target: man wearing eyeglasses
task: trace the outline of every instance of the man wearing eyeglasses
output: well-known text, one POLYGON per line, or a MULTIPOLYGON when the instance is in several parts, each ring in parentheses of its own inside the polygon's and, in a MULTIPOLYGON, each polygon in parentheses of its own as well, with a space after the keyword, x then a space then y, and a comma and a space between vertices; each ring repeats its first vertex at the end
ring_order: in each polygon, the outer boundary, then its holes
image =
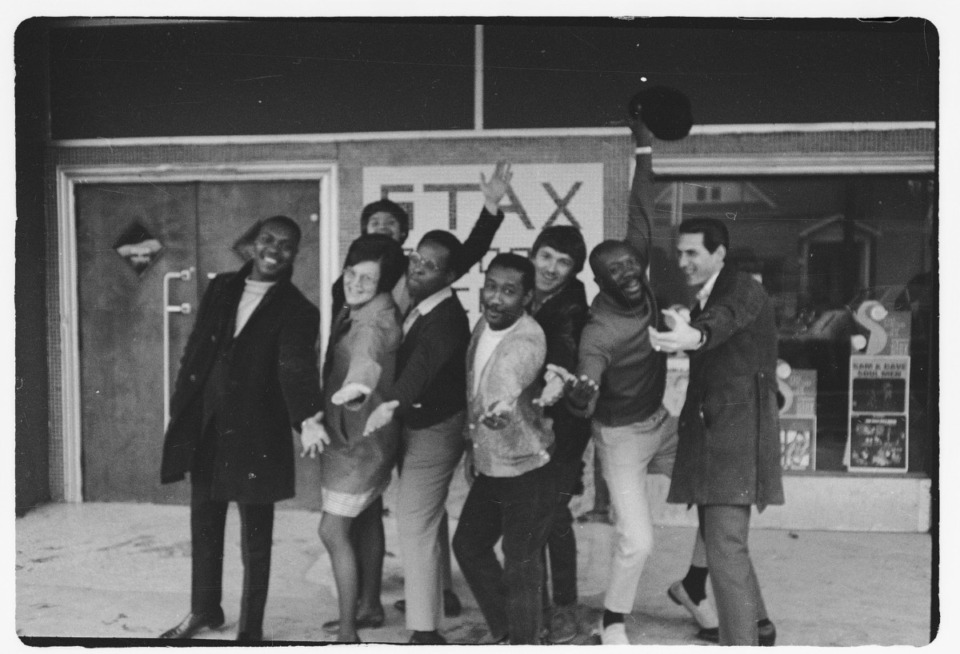
MULTIPOLYGON (((412 307, 403 324, 403 340, 397 355, 396 381, 385 402, 372 413, 366 427, 370 433, 396 416, 402 424, 402 455, 398 493, 397 518, 404 575, 406 627, 412 631, 411 644, 441 644, 447 641, 437 632, 444 600, 442 589, 443 561, 449 557, 445 504, 452 476, 464 451, 463 431, 466 406, 466 355, 470 334, 467 316, 451 285, 463 274, 464 246, 451 232, 436 230, 426 233, 409 257, 406 286, 412 307)), ((489 181, 481 174, 485 213, 499 215, 499 202, 508 190, 511 175, 508 164, 500 163, 489 181)))

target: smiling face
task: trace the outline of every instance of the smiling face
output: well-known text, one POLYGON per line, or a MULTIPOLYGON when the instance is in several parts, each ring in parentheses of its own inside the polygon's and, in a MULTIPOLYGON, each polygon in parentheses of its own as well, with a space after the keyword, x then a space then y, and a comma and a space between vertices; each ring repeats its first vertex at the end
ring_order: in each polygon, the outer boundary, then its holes
POLYGON ((446 248, 439 244, 431 241, 425 241, 419 245, 416 251, 409 255, 409 260, 407 278, 407 287, 411 297, 416 302, 425 299, 453 282, 455 275, 447 268, 449 252, 446 248))
POLYGON ((384 211, 379 211, 371 215, 367 223, 366 230, 366 234, 383 234, 389 236, 399 243, 402 243, 405 238, 400 221, 391 213, 384 211))
POLYGON ((711 253, 704 247, 704 233, 682 233, 679 238, 677 249, 680 267, 687 280, 688 285, 693 286, 703 285, 716 273, 722 268, 726 251, 724 245, 718 245, 715 251, 711 253))
POLYGON ((258 235, 253 244, 253 257, 254 265, 250 278, 256 281, 275 281, 288 272, 292 266, 298 251, 299 240, 295 231, 284 223, 276 221, 269 221, 263 224, 258 235))
POLYGON ((637 254, 632 249, 621 245, 603 253, 600 258, 600 273, 596 280, 601 289, 616 297, 621 297, 632 303, 642 301, 644 294, 643 277, 644 271, 637 254))
POLYGON ((572 278, 575 264, 573 257, 567 254, 560 252, 549 246, 543 244, 537 251, 532 260, 536 271, 535 282, 537 291, 545 295, 551 294, 559 290, 572 278))
POLYGON ((532 300, 532 289, 525 292, 523 284, 523 273, 517 270, 500 266, 496 266, 488 269, 483 287, 481 291, 481 299, 484 317, 491 328, 495 330, 501 330, 511 326, 523 315, 525 306, 532 300))
POLYGON ((367 303, 376 296, 380 275, 380 263, 375 261, 363 261, 347 267, 343 270, 344 288, 346 302, 351 308, 355 309, 367 303))

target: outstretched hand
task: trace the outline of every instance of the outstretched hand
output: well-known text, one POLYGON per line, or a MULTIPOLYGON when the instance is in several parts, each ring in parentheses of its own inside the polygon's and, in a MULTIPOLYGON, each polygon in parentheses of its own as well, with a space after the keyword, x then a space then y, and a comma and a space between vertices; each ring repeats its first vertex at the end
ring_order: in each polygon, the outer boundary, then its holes
POLYGON ((516 401, 499 400, 489 406, 479 420, 487 427, 494 430, 502 429, 509 424, 511 416, 516 407, 516 401))
POLYGON ((510 182, 512 178, 511 164, 505 161, 499 160, 496 165, 489 182, 481 171, 480 176, 480 189, 484 196, 485 207, 489 213, 496 214, 499 209, 499 203, 510 187, 510 182))
POLYGON ((565 382, 565 395, 568 402, 576 408, 583 409, 587 407, 590 403, 599 393, 599 385, 594 381, 585 375, 582 375, 578 378, 572 375, 565 382))
POLYGON ((394 413, 399 404, 398 400, 392 400, 381 404, 371 413, 367 420, 364 431, 363 436, 368 436, 388 424, 393 420, 394 413))
POLYGON ((301 457, 309 456, 311 458, 315 458, 324 451, 326 445, 330 444, 330 438, 325 429, 319 416, 322 416, 322 412, 307 419, 302 423, 300 436, 302 448, 301 457))

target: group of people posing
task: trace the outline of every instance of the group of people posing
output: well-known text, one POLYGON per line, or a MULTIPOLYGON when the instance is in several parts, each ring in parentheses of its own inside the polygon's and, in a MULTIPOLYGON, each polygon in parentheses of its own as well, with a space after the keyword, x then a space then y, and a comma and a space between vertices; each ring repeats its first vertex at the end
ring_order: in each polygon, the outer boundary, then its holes
POLYGON ((191 478, 192 611, 161 638, 186 638, 224 623, 221 599, 224 524, 228 501, 240 509, 244 576, 238 640, 260 640, 268 587, 274 503, 294 495, 294 447, 289 428, 300 431, 301 454, 318 460, 323 497, 319 535, 329 554, 338 594, 339 618, 322 626, 341 642, 361 642, 357 630, 384 624, 380 592, 384 546, 382 494, 398 469, 396 519, 404 577, 403 609, 412 644, 442 644, 441 620, 462 610, 451 584, 451 547, 445 503, 453 476, 462 460, 470 486, 452 540, 452 552, 488 626, 488 643, 570 643, 577 635, 577 551, 569 502, 579 483, 585 446, 593 437, 615 514, 615 549, 598 632, 604 644, 628 644, 623 618, 634 609, 641 573, 653 545, 653 528, 646 488, 647 473, 673 475, 668 501, 697 506, 699 521, 689 571, 667 593, 697 620, 700 638, 730 645, 773 644, 776 632, 767 614, 746 544, 751 506, 782 503, 775 381, 776 335, 771 302, 758 282, 723 265, 729 237, 721 220, 690 219, 679 226, 678 257, 687 282, 699 288, 695 307, 660 310, 647 278, 649 236, 638 227, 650 207, 650 136, 641 123, 633 127, 638 147, 627 240, 605 240, 588 253, 580 231, 573 226, 548 226, 537 235, 528 257, 500 252, 487 265, 481 295, 482 315, 472 331, 452 284, 485 256, 504 217, 498 204, 511 185, 510 165, 500 162, 489 179, 481 175, 484 209, 466 241, 442 230, 426 232, 408 256, 401 250, 410 224, 403 209, 387 199, 369 204, 361 214, 362 235, 348 247, 342 278, 334 285, 335 316, 322 367, 315 358, 320 313, 289 281, 301 234, 294 220, 279 215, 262 222, 251 259, 239 272, 216 276, 206 292, 178 376, 163 454, 162 481, 191 478), (687 400, 678 421, 663 406, 667 353, 683 351, 691 357, 687 400), (600 291, 589 306, 578 274, 587 262, 600 291))

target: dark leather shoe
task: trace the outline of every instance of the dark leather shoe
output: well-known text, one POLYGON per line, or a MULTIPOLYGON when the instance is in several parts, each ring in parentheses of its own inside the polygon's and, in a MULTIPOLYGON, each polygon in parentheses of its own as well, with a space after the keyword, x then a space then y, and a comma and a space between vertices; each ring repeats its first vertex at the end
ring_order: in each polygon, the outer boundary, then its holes
POLYGON ((447 640, 436 631, 414 631, 409 641, 409 644, 428 645, 442 645, 447 644, 447 640))
POLYGON ((191 639, 196 633, 208 628, 216 628, 222 626, 225 620, 222 609, 215 613, 190 613, 176 626, 166 631, 158 637, 162 639, 191 639))
POLYGON ((241 631, 238 632, 236 640, 239 642, 245 642, 249 643, 254 642, 261 642, 263 639, 262 632, 241 631))
POLYGON ((767 624, 759 627, 759 646, 774 646, 776 641, 777 632, 775 626, 771 621, 767 624))
POLYGON ((451 590, 444 590, 443 593, 444 615, 447 617, 458 617, 462 611, 462 605, 457 595, 451 590))
MULTIPOLYGON (((444 615, 447 617, 458 617, 462 612, 462 605, 457 595, 451 590, 444 590, 443 595, 444 615)), ((404 599, 394 602, 394 608, 401 612, 405 612, 406 603, 404 599)))
MULTIPOLYGON (((775 625, 770 622, 762 626, 758 626, 758 641, 760 646, 774 646, 777 636, 775 625)), ((712 629, 700 629, 696 636, 698 639, 717 644, 719 641, 719 628, 712 629)))

